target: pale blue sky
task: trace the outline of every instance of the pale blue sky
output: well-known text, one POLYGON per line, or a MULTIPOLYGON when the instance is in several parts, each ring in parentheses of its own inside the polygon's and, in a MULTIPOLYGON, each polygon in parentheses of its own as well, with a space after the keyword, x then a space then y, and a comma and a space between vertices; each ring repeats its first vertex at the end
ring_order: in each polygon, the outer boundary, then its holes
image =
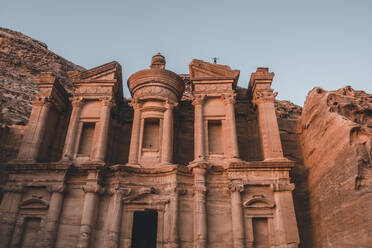
MULTIPOLYGON (((133 73, 148 67, 152 55, 159 52, 166 56, 167 68, 177 73, 188 73, 188 65, 192 59, 196 58, 211 62, 211 57, 219 57, 219 62, 241 70, 239 85, 246 87, 249 81, 250 75, 259 66, 266 66, 276 73, 272 87, 279 92, 278 98, 302 105, 308 92, 316 85, 329 90, 337 89, 347 85, 372 93, 372 81, 370 77, 372 65, 372 0, 334 0, 310 1, 294 0, 252 1, 248 0, 236 1, 203 0, 195 1, 164 0, 152 1, 137 0, 129 1, 101 1, 7 0, 2 0, 0 7, 0 25, 20 32, 46 43, 49 49, 71 61, 86 68, 91 68, 115 60, 122 64, 125 87, 127 78, 133 73)), ((126 88, 125 97, 130 96, 126 88)))

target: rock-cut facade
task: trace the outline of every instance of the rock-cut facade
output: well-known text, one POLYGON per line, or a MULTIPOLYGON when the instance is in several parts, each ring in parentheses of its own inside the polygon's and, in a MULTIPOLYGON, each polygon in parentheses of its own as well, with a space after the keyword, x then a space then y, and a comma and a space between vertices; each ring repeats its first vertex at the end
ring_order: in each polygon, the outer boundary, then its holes
POLYGON ((211 247, 258 248, 269 247, 286 248, 299 246, 299 238, 292 195, 291 170, 296 163, 284 156, 274 105, 275 95, 271 86, 274 73, 260 66, 251 76, 248 89, 237 87, 239 71, 226 66, 193 59, 189 66, 189 74, 177 74, 165 68, 165 59, 160 53, 152 57, 150 68, 139 71, 129 77, 128 86, 132 97, 128 99, 123 98, 121 67, 116 61, 83 72, 73 71, 68 74, 74 89, 72 94, 67 93, 57 77, 50 73, 41 73, 37 83, 40 90, 33 103, 33 108, 17 158, 7 164, 8 177, 0 207, 0 247, 119 247, 134 248, 151 247, 164 248, 211 247))

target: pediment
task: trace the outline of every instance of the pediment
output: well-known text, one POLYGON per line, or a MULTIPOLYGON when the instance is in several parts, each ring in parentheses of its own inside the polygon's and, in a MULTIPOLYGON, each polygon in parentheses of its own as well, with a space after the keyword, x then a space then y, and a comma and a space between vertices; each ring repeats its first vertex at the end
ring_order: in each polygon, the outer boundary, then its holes
POLYGON ((189 66, 191 80, 212 79, 229 79, 234 80, 235 83, 238 80, 240 72, 239 70, 232 70, 229 66, 225 65, 214 64, 199 60, 193 59, 189 66))
POLYGON ((48 209, 49 205, 49 203, 48 202, 44 200, 39 197, 33 197, 28 199, 27 199, 23 201, 20 208, 23 209, 48 209))
POLYGON ((275 203, 271 200, 267 198, 263 195, 253 195, 252 197, 243 203, 244 207, 254 209, 270 208, 271 209, 275 207, 275 203))
POLYGON ((117 80, 121 80, 121 68, 120 64, 115 61, 109 63, 78 73, 69 73, 70 77, 73 82, 80 82, 82 81, 87 82, 108 81, 117 80))

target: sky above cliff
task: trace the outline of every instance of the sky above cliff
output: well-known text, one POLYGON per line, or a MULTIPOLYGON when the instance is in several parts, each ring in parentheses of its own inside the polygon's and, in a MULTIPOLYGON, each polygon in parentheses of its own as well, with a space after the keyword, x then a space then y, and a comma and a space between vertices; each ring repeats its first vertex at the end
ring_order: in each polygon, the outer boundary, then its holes
MULTIPOLYGON (((349 85, 354 88, 372 93, 372 82, 370 75, 372 64, 372 1, 368 0, 290 1, 286 0, 248 1, 189 0, 185 1, 169 0, 147 1, 143 0, 129 1, 65 1, 48 0, 42 1, 2 0, 0 10, 0 26, 14 30, 46 43, 51 50, 69 60, 88 69, 115 60, 123 66, 123 83, 126 88, 126 79, 133 73, 149 66, 152 55, 160 51, 167 59, 167 69, 179 73, 188 73, 188 65, 194 57, 212 63, 212 57, 217 57, 220 64, 225 64, 241 71, 239 85, 246 88, 251 74, 260 66, 269 67, 275 74, 272 87, 279 93, 277 99, 289 100, 302 106, 308 92, 316 85, 330 91, 349 85)), ((130 97, 127 87, 124 93, 126 97, 130 97)))

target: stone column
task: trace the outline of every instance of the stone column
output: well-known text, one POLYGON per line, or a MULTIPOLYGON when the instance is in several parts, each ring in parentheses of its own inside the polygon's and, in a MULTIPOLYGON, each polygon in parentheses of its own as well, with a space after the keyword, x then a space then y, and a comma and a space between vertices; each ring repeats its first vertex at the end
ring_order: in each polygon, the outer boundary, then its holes
POLYGON ((51 248, 55 246, 59 221, 60 216, 63 204, 63 193, 65 189, 65 185, 51 185, 47 187, 47 190, 52 193, 50 200, 49 207, 45 222, 45 229, 44 236, 40 238, 44 239, 43 240, 42 243, 42 247, 49 247, 51 248))
POLYGON ((128 160, 129 164, 138 164, 139 147, 140 141, 141 120, 141 106, 139 102, 137 100, 133 99, 131 105, 133 107, 134 111, 134 115, 132 127, 131 141, 130 144, 129 158, 128 160))
POLYGON ((120 229, 122 217, 123 206, 122 201, 123 201, 122 197, 130 194, 130 189, 122 189, 118 187, 116 187, 116 188, 112 190, 112 194, 113 194, 110 205, 110 210, 108 217, 109 221, 108 228, 105 240, 104 241, 104 247, 111 248, 117 248, 121 245, 119 243, 120 229))
POLYGON ((242 205, 241 198, 241 194, 244 190, 244 186, 241 181, 235 180, 230 183, 229 188, 231 192, 231 204, 232 220, 233 242, 233 247, 236 248, 244 248, 244 240, 245 242, 244 233, 244 223, 242 205))
POLYGON ((103 99, 102 102, 100 120, 100 127, 98 139, 97 144, 97 149, 95 153, 95 160, 98 161, 104 161, 106 154, 107 147, 108 133, 109 126, 110 120, 110 115, 112 104, 112 103, 111 99, 103 99))
POLYGON ((167 238, 166 239, 167 242, 165 246, 167 248, 178 248, 179 246, 179 195, 181 194, 185 194, 186 190, 175 187, 172 191, 171 194, 170 199, 170 203, 168 209, 166 210, 166 214, 167 218, 166 219, 165 234, 167 238))
POLYGON ((272 184, 271 186, 274 192, 274 198, 276 205, 274 214, 273 225, 275 235, 273 235, 273 243, 275 246, 289 248, 297 248, 299 244, 299 237, 293 202, 292 196, 292 192, 294 188, 294 184, 272 184))
POLYGON ((166 104, 166 108, 167 108, 164 114, 163 136, 162 141, 162 147, 161 162, 167 164, 168 164, 172 163, 173 153, 173 134, 174 132, 173 127, 174 129, 173 120, 173 113, 174 105, 170 103, 167 100, 166 104))
POLYGON ((205 144, 204 134, 204 130, 203 109, 203 104, 205 97, 205 95, 198 95, 196 96, 195 96, 192 103, 194 106, 194 160, 203 160, 205 159, 204 142, 205 144))
POLYGON ((2 241, 0 245, 5 245, 2 247, 10 247, 13 235, 15 229, 20 202, 22 198, 23 191, 23 186, 19 185, 6 185, 3 189, 4 195, 0 207, 0 236, 2 241))
POLYGON ((47 124, 48 116, 50 111, 52 99, 44 97, 40 99, 33 102, 33 107, 30 118, 24 137, 17 159, 20 160, 27 160, 35 162, 37 161, 42 142, 44 137, 47 124))
POLYGON ((275 112, 275 108, 274 103, 275 97, 272 90, 269 85, 265 88, 258 89, 254 93, 254 101, 257 106, 258 112, 258 118, 262 149, 264 160, 268 160, 283 159, 282 146, 280 136, 279 129, 275 112))
POLYGON ((96 211, 98 203, 99 194, 103 193, 103 188, 99 185, 95 183, 90 183, 83 187, 85 194, 82 217, 81 219, 80 236, 78 243, 78 248, 86 248, 90 247, 90 243, 92 228, 95 222, 96 218, 96 211))
POLYGON ((195 234, 194 239, 194 247, 199 248, 207 248, 207 224, 206 201, 206 196, 207 190, 205 180, 206 168, 195 167, 193 168, 195 189, 194 196, 194 234, 195 234))
POLYGON ((77 98, 72 100, 72 106, 73 106, 71 115, 67 134, 63 153, 62 160, 68 161, 73 159, 75 146, 77 138, 77 133, 79 125, 81 109, 84 103, 82 98, 77 98))
POLYGON ((237 134, 236 126, 235 113, 235 109, 234 107, 236 94, 234 93, 232 94, 225 94, 224 96, 225 110, 229 133, 231 140, 231 158, 239 158, 239 152, 237 134))

